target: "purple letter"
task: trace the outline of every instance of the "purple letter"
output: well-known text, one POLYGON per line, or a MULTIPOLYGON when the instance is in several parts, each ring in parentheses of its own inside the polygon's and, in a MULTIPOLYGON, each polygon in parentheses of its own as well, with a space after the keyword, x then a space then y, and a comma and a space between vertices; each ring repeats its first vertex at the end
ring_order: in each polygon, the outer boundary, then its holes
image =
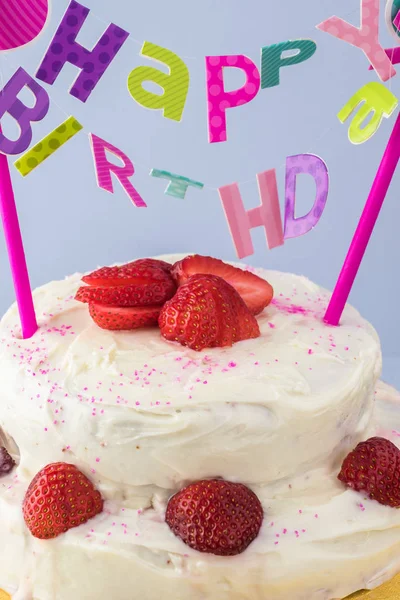
POLYGON ((32 133, 31 122, 36 121, 41 121, 47 114, 49 107, 49 98, 47 93, 24 69, 20 67, 8 82, 0 94, 0 120, 7 112, 11 115, 19 125, 20 130, 20 134, 17 140, 12 140, 8 138, 2 133, 0 133, 0 150, 3 154, 12 155, 18 154, 25 151, 30 145, 32 138, 32 133), (17 96, 26 85, 36 97, 35 105, 32 107, 27 107, 17 96))
POLYGON ((321 158, 311 154, 295 155, 287 158, 286 167, 286 187, 285 218, 284 239, 294 238, 305 234, 315 227, 321 217, 326 204, 329 188, 329 178, 327 166, 321 158), (317 190, 315 202, 308 214, 302 217, 295 219, 296 178, 298 174, 309 174, 314 178, 317 190))
POLYGON ((113 23, 109 26, 91 52, 77 43, 76 38, 86 19, 90 10, 77 2, 72 0, 59 26, 36 75, 37 78, 51 85, 55 82, 64 65, 68 62, 79 67, 81 71, 69 93, 85 103, 92 91, 130 34, 113 23))

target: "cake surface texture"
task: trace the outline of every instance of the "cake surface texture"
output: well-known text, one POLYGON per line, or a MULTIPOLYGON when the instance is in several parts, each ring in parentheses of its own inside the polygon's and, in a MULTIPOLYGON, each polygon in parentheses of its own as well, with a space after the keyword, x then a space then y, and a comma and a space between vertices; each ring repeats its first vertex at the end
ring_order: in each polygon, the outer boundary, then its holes
MULTIPOLYGON (((257 318, 262 336, 227 347, 194 351, 162 338, 158 328, 124 332, 103 331, 92 322, 87 306, 73 299, 81 282, 81 274, 43 286, 33 294, 40 328, 31 340, 20 340, 18 314, 13 305, 0 324, 0 445, 5 445, 18 467, 0 479, 0 586, 15 600, 131 600, 138 597, 147 600, 325 600, 340 599, 358 590, 376 587, 400 571, 400 511, 380 504, 344 486, 337 478, 343 459, 359 442, 379 434, 400 446, 400 394, 380 381, 381 353, 377 333, 351 306, 346 307, 340 328, 328 327, 322 319, 330 294, 303 277, 259 269, 250 269, 275 287, 275 299, 257 318), (229 558, 194 551, 173 534, 164 520, 168 498, 193 481, 218 478, 247 485, 259 497, 265 514, 260 534, 242 554, 229 558), (45 465, 57 462, 73 463, 92 481, 104 499, 104 512, 51 541, 33 538, 23 521, 22 503, 30 481, 45 465)), ((180 256, 161 257, 172 263, 180 256)))

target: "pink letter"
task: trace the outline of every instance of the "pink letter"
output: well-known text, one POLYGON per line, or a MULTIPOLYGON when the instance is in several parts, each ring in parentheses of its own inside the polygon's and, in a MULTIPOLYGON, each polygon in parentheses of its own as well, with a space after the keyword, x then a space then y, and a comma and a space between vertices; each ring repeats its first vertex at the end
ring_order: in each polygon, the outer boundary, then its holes
POLYGON ((285 213, 285 223, 284 240, 297 237, 305 234, 315 227, 321 217, 326 204, 329 188, 329 178, 327 166, 321 158, 311 154, 304 154, 288 157, 286 164, 286 190, 285 213), (307 215, 296 219, 295 214, 296 180, 298 174, 308 174, 312 176, 316 182, 317 192, 315 201, 313 206, 307 215))
POLYGON ((260 88, 260 74, 255 64, 248 57, 241 55, 234 55, 230 56, 206 56, 208 115, 209 143, 223 142, 227 140, 226 123, 226 109, 236 107, 247 103, 254 99, 260 88), (238 68, 244 71, 246 75, 246 82, 243 87, 235 91, 225 92, 224 88, 223 69, 227 67, 233 67, 238 68))
MULTIPOLYGON (((396 64, 400 63, 400 47, 395 47, 397 48, 385 49, 385 52, 389 59, 393 65, 396 64)), ((369 70, 373 70, 375 68, 371 65, 370 64, 369 70)))
POLYGON ((232 184, 219 188, 219 193, 226 215, 237 254, 240 259, 255 254, 250 233, 251 228, 264 226, 269 250, 284 243, 275 168, 257 175, 261 205, 246 212, 237 184, 232 184))
POLYGON ((90 134, 91 143, 94 156, 97 179, 99 187, 111 193, 114 193, 111 174, 114 173, 125 191, 137 207, 145 207, 147 206, 142 198, 132 185, 129 179, 134 173, 134 167, 131 161, 124 152, 94 134, 90 134), (106 155, 106 151, 110 152, 122 161, 123 165, 119 166, 109 162, 106 155))
POLYGON ((396 71, 379 42, 379 6, 380 0, 362 0, 361 7, 361 28, 358 28, 338 17, 334 16, 318 25, 317 28, 353 45, 363 50, 370 62, 372 64, 382 81, 386 81, 395 75, 396 71))

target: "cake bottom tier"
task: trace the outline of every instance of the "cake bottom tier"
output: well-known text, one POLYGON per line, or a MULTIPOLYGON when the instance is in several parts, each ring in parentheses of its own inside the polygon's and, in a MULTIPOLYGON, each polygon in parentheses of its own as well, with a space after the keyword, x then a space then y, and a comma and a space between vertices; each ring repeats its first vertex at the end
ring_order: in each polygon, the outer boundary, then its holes
MULTIPOLYGON (((400 577, 378 589, 400 572, 400 511, 384 506, 344 487, 336 478, 340 464, 329 464, 326 468, 301 474, 296 477, 267 486, 253 486, 263 505, 265 521, 258 537, 243 554, 233 557, 220 557, 199 553, 189 548, 169 530, 164 517, 169 490, 162 491, 153 498, 153 508, 137 510, 106 498, 104 512, 88 522, 50 541, 37 540, 29 534, 23 520, 21 507, 27 484, 21 471, 1 479, 0 487, 0 586, 10 594, 13 600, 94 600, 109 598, 113 600, 160 600, 257 600, 331 600, 344 598, 355 590, 375 589, 354 597, 366 600, 394 600, 400 598, 400 577)), ((374 425, 368 434, 384 436, 400 446, 400 394, 388 386, 379 383, 376 396, 374 425)))
MULTIPOLYGON (((372 591, 360 591, 344 600, 398 600, 400 597, 400 575, 389 582, 372 591)), ((10 595, 0 589, 0 600, 12 600, 10 595)), ((119 600, 113 597, 112 600, 119 600)))

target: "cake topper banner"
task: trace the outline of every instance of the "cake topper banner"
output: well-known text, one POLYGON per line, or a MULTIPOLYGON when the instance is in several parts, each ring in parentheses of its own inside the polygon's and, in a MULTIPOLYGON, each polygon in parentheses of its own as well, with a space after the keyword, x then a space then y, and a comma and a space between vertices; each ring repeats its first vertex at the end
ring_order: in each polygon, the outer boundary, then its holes
MULTIPOLYGON (((0 132, 0 154, 2 169, 8 171, 6 156, 20 155, 14 163, 20 174, 26 177, 75 138, 84 127, 72 114, 42 139, 34 142, 35 123, 46 118, 51 101, 48 91, 39 82, 53 87, 67 63, 78 71, 68 93, 81 103, 90 102, 94 89, 103 85, 109 69, 117 68, 117 55, 124 50, 130 33, 110 19, 101 35, 91 49, 78 42, 77 37, 92 17, 90 8, 75 0, 71 0, 37 69, 35 79, 20 66, 0 91, 0 122, 6 113, 13 118, 19 128, 18 139, 8 137, 6 132, 0 132), (33 96, 33 103, 25 104, 18 95, 27 87, 33 96)), ((323 160, 310 153, 287 158, 284 227, 281 218, 275 168, 257 175, 261 206, 245 211, 237 184, 226 185, 218 189, 236 249, 241 258, 253 253, 250 230, 255 227, 264 227, 269 248, 276 248, 289 239, 307 233, 319 222, 326 205, 329 186, 328 170, 323 160), (306 216, 295 218, 296 179, 299 173, 311 175, 316 183, 316 197, 312 208, 306 216)), ((260 47, 260 63, 245 54, 204 56, 206 123, 209 144, 227 142, 231 109, 251 110, 250 106, 259 94, 290 80, 291 68, 307 65, 317 51, 315 40, 298 38, 260 47), (246 82, 238 89, 228 91, 225 82, 227 68, 241 70, 246 82)), ((171 120, 178 126, 182 124, 190 86, 190 71, 183 58, 171 50, 146 39, 141 45, 140 58, 145 63, 132 69, 125 81, 133 106, 159 113, 157 117, 171 120), (162 94, 148 91, 148 83, 157 84, 162 94)), ((378 38, 379 0, 361 0, 359 29, 336 15, 316 27, 363 51, 382 82, 387 81, 397 73, 394 67, 399 58, 396 51, 384 51, 378 38)), ((348 121, 349 140, 356 144, 364 143, 376 133, 384 118, 390 118, 398 104, 397 97, 380 82, 372 82, 359 89, 339 112, 338 117, 342 123, 348 121)), ((135 167, 131 159, 122 149, 88 131, 98 186, 108 193, 114 193, 113 175, 135 207, 146 208, 146 202, 134 185, 135 167)), ((15 48, 30 42, 43 30, 48 14, 47 0, 0 0, 4 19, 3 36, 0 40, 0 50, 15 48), (21 16, 18 23, 14 17, 17 13, 21 16)), ((166 170, 150 168, 150 177, 169 180, 164 194, 181 200, 205 188, 205 183, 166 170)), ((394 32, 400 22, 399 11, 393 12, 399 0, 391 0, 390 27, 394 32)), ((11 181, 3 192, 10 206, 13 202, 11 181)), ((18 222, 15 209, 13 235, 17 239, 18 222)), ((14 264, 14 275, 25 277, 23 287, 26 292, 27 273, 18 274, 14 264)), ((35 322, 32 318, 23 335, 33 329, 35 322)))

